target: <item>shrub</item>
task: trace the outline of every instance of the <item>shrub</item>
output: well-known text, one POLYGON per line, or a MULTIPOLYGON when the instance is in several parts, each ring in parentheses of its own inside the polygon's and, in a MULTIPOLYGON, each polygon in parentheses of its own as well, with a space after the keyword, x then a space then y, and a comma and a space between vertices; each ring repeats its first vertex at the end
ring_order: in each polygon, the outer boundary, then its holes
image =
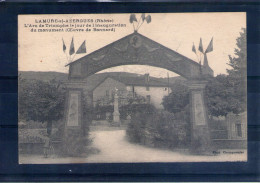
POLYGON ((133 116, 141 111, 145 113, 152 113, 156 111, 155 107, 153 105, 147 104, 127 104, 129 105, 120 106, 119 110, 120 112, 120 117, 124 119, 126 119, 127 115, 130 114, 133 116))
POLYGON ((33 80, 19 79, 19 90, 18 101, 19 99, 18 106, 19 120, 32 120, 40 122, 44 122, 46 121, 50 122, 54 120, 58 120, 63 118, 64 110, 65 95, 65 91, 60 87, 60 83, 58 81, 52 80, 48 82, 41 81, 37 80, 33 80))
POLYGON ((88 151, 87 149, 89 145, 90 145, 92 141, 88 136, 84 136, 82 133, 84 132, 82 131, 76 130, 70 129, 72 130, 67 130, 67 134, 64 134, 67 136, 66 141, 63 141, 63 150, 62 155, 65 156, 70 156, 74 157, 85 156, 84 154, 88 151))
POLYGON ((135 105, 131 104, 128 106, 126 106, 125 111, 127 111, 132 114, 131 121, 128 125, 126 132, 130 141, 136 143, 140 143, 145 138, 144 136, 144 132, 146 129, 146 124, 148 120, 151 121, 153 117, 153 114, 157 113, 155 107, 149 104, 135 105), (136 106, 132 108, 131 107, 131 106, 136 106))
POLYGON ((183 111, 185 107, 189 104, 189 90, 187 86, 183 81, 179 81, 174 84, 171 89, 173 91, 168 95, 163 97, 162 106, 163 104, 164 109, 170 112, 175 113, 183 111))
POLYGON ((126 133, 129 141, 132 142, 154 147, 171 149, 178 148, 184 148, 190 146, 190 132, 189 113, 188 106, 186 110, 175 114, 165 111, 160 111, 162 112, 155 111, 151 113, 143 112, 138 113, 134 115, 131 121, 128 125, 126 133))

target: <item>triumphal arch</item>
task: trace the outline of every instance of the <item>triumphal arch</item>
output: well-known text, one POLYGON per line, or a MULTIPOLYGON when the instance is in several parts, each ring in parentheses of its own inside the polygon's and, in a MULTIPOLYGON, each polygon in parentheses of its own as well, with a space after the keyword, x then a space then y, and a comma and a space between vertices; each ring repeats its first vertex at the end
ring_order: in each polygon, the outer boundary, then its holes
POLYGON ((205 104, 204 91, 206 83, 205 77, 213 76, 213 72, 207 62, 201 65, 194 61, 144 36, 135 31, 135 32, 112 43, 107 45, 102 48, 91 53, 69 64, 69 79, 67 84, 66 82, 67 98, 65 114, 65 121, 64 140, 71 137, 71 133, 77 133, 81 134, 83 127, 83 104, 82 99, 85 89, 88 84, 85 79, 87 77, 94 74, 99 71, 112 67, 124 65, 146 65, 158 67, 166 69, 176 73, 185 78, 189 81, 190 99, 190 104, 191 108, 190 112, 191 120, 191 151, 201 153, 210 151, 210 136, 209 132, 207 108, 205 104))

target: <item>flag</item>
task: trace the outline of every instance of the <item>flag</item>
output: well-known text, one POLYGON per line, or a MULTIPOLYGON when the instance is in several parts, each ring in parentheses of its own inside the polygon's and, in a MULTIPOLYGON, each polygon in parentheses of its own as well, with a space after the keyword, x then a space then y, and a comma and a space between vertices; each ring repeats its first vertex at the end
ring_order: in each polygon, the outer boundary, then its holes
POLYGON ((204 54, 204 61, 203 66, 205 66, 209 67, 208 62, 207 56, 205 52, 204 54))
POLYGON ((77 54, 79 54, 86 53, 86 49, 85 40, 78 49, 76 53, 77 54))
POLYGON ((131 14, 130 17, 130 23, 134 23, 132 22, 135 21, 137 22, 136 15, 135 14, 131 14))
POLYGON ((200 42, 198 50, 202 53, 203 53, 203 49, 202 40, 200 37, 200 42))
POLYGON ((69 53, 71 55, 75 53, 74 44, 74 42, 73 37, 71 43, 69 53))
POLYGON ((195 54, 196 53, 196 49, 194 44, 193 42, 192 50, 195 54))
POLYGON ((145 15, 145 13, 142 13, 141 17, 142 19, 143 22, 146 18, 145 15))
POLYGON ((65 53, 66 50, 66 46, 63 39, 62 38, 63 44, 63 52, 65 53))
POLYGON ((205 52, 206 53, 213 51, 213 36, 205 52))
POLYGON ((151 22, 151 16, 149 15, 145 18, 148 24, 151 22))

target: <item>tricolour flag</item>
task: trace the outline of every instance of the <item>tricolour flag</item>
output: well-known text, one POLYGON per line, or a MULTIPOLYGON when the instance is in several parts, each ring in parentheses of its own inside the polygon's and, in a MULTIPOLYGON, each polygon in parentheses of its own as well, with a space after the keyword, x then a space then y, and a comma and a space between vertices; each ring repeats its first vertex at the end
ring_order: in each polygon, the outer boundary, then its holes
POLYGON ((75 53, 74 43, 74 39, 72 37, 72 40, 70 46, 69 54, 71 55, 75 53))
POLYGON ((143 22, 146 18, 145 15, 145 13, 142 13, 141 17, 142 19, 143 22))
POLYGON ((149 15, 145 18, 147 23, 149 24, 151 21, 151 16, 149 15))
POLYGON ((213 36, 205 52, 206 53, 213 51, 213 36))
POLYGON ((203 49, 202 40, 200 37, 200 42, 198 50, 202 53, 203 53, 203 49))
POLYGON ((196 53, 196 49, 194 44, 193 42, 192 50, 195 54, 196 53))
POLYGON ((65 53, 66 50, 66 46, 63 39, 62 38, 63 44, 63 52, 65 53))
POLYGON ((136 15, 135 14, 131 14, 130 17, 130 21, 129 19, 130 23, 134 23, 132 22, 135 21, 137 22, 136 15))
POLYGON ((78 49, 76 53, 77 54, 79 54, 86 53, 86 49, 85 40, 78 49))

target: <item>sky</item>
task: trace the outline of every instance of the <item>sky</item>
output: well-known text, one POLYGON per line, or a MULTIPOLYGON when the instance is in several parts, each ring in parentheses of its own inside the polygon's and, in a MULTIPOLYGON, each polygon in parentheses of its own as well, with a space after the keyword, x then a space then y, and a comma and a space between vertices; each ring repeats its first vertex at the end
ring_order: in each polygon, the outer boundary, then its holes
MULTIPOLYGON (((68 49, 73 36, 76 51, 83 41, 86 40, 87 54, 75 54, 74 61, 81 57, 86 55, 134 32, 133 26, 129 21, 130 14, 68 14, 66 15, 19 15, 18 20, 18 71, 52 71, 68 73, 68 67, 64 67, 68 63, 67 56, 62 49, 62 38, 68 49), (115 23, 126 24, 126 27, 116 28, 115 32, 48 32, 30 32, 31 28, 28 28, 29 24, 36 24, 34 20, 49 19, 57 19, 110 19, 115 23)), ((196 55, 192 50, 193 42, 197 50, 200 38, 202 39, 204 50, 206 49, 213 36, 213 51, 207 54, 210 67, 213 69, 215 75, 222 74, 226 74, 226 69, 229 68, 227 64, 228 60, 228 55, 233 55, 236 44, 236 40, 242 27, 246 27, 246 13, 240 12, 235 13, 162 13, 150 14, 152 19, 151 23, 143 23, 138 32, 143 35, 197 62, 201 54, 196 55)), ((171 77, 178 75, 168 70, 155 67, 147 66, 137 66, 121 66, 107 69, 100 72, 128 72, 141 74, 150 73, 151 76, 158 77, 167 77, 167 71, 171 77)), ((136 14, 138 21, 141 14, 136 14)))

